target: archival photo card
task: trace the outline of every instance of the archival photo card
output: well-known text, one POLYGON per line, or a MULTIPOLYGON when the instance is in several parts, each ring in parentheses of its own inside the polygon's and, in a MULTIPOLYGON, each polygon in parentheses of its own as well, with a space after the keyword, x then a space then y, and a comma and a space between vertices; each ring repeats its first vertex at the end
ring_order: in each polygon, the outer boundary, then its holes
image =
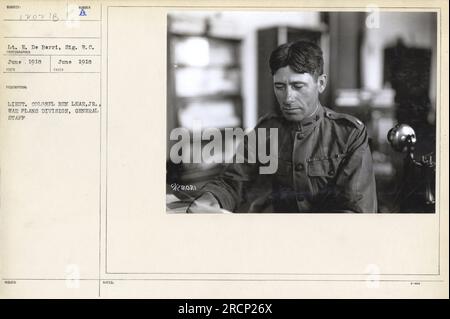
POLYGON ((216 298, 448 298, 448 1, 296 0, 209 1, 169 0, 33 1, 5 0, 0 7, 0 106, 0 298, 163 298, 183 300, 178 313, 190 311, 185 298, 201 299, 216 298))

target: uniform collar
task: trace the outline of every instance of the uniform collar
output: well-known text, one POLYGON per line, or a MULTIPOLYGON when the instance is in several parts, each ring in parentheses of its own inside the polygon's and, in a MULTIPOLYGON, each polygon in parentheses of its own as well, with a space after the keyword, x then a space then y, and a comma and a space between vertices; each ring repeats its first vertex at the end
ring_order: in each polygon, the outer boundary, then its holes
POLYGON ((291 124, 291 128, 295 131, 300 131, 306 133, 307 133, 311 131, 320 123, 324 116, 324 110, 323 106, 319 104, 317 109, 315 113, 309 117, 297 122, 290 122, 291 124))

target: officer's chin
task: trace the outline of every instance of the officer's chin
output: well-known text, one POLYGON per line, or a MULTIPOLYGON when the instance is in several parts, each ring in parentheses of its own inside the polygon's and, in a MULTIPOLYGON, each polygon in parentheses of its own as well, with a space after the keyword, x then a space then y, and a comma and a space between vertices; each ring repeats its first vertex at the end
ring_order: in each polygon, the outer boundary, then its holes
POLYGON ((282 113, 285 118, 286 119, 290 121, 299 122, 297 121, 302 121, 304 118, 303 114, 293 113, 287 113, 282 111, 282 113))

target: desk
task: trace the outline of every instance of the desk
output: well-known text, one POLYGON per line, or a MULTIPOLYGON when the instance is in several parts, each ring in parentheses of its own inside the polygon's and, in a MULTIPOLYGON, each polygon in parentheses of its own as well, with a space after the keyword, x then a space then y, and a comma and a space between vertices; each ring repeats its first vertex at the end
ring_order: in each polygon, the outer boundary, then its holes
MULTIPOLYGON (((168 213, 181 214, 185 214, 187 213, 187 209, 189 206, 191 202, 191 200, 182 200, 180 199, 176 196, 172 194, 166 194, 166 212, 168 213)), ((201 208, 205 211, 201 213, 208 214, 232 214, 232 212, 228 211, 228 210, 216 208, 209 206, 205 206, 201 208)))

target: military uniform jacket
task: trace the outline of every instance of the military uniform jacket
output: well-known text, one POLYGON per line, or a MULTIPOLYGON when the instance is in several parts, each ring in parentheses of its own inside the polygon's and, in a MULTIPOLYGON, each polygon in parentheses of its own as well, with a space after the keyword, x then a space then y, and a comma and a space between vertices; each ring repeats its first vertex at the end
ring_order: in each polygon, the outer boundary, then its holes
MULTIPOLYGON (((281 114, 270 114, 262 118, 254 129, 263 128, 278 128, 278 167, 276 173, 270 176, 272 180, 272 190, 271 195, 273 212, 288 213, 327 212, 346 212, 369 213, 377 212, 376 186, 373 171, 371 154, 368 143, 368 137, 366 129, 362 122, 350 115, 337 113, 321 105, 313 116, 300 122, 287 121, 281 114)), ((203 192, 211 192, 218 200, 222 208, 232 211, 236 210, 242 199, 244 188, 258 176, 260 163, 235 163, 229 164, 219 178, 205 185, 203 192)))

